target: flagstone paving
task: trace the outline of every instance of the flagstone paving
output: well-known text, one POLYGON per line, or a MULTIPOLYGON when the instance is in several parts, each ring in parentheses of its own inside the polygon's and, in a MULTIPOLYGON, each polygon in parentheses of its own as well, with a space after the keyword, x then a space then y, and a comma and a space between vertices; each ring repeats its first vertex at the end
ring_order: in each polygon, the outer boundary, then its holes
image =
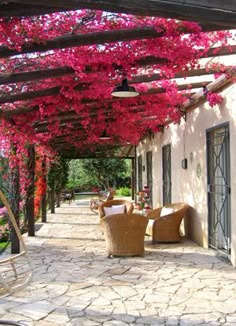
POLYGON ((48 222, 44 224, 38 223, 35 237, 24 237, 32 259, 33 271, 33 277, 30 283, 25 289, 11 295, 5 295, 0 298, 0 319, 22 321, 28 326, 77 326, 81 325, 90 326, 102 325, 107 326, 140 325, 173 325, 188 326, 192 325, 227 326, 236 325, 236 269, 226 262, 215 256, 213 252, 202 248, 191 241, 186 239, 177 244, 151 244, 150 238, 145 238, 145 257, 117 258, 107 258, 98 216, 90 211, 85 200, 81 200, 70 204, 63 204, 61 208, 56 208, 56 214, 48 214, 48 222))

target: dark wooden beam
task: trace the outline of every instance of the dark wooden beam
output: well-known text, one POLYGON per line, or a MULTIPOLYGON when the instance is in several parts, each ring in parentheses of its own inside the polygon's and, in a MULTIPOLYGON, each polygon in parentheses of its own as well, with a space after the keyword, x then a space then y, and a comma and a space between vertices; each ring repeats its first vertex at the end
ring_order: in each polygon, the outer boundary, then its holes
MULTIPOLYGON (((7 94, 0 96, 0 104, 9 103, 13 103, 17 101, 28 100, 40 97, 48 96, 57 95, 60 93, 61 87, 58 86, 50 88, 33 91, 24 92, 12 94, 7 94)), ((165 90, 161 88, 156 88, 158 89, 152 88, 154 89, 150 89, 146 92, 142 92, 139 94, 143 96, 156 94, 160 93, 163 93, 165 90)), ((79 85, 74 89, 80 91, 84 89, 83 85, 79 85)), ((185 89, 190 85, 188 84, 184 86, 181 85, 179 89, 181 90, 185 89)), ((85 98, 85 104, 86 102, 90 103, 90 100, 87 101, 85 98)), ((94 103, 98 101, 96 100, 91 102, 94 103)), ((199 85, 204 83, 199 82, 199 85)), ((196 87, 201 87, 199 86, 193 86, 196 87)), ((116 100, 118 99, 113 99, 116 100)))
POLYGON ((34 91, 22 92, 23 93, 8 94, 0 96, 0 104, 7 103, 12 103, 17 101, 28 100, 40 97, 55 95, 60 93, 60 91, 61 87, 53 87, 51 88, 43 89, 34 91))
MULTIPOLYGON (((105 0, 66 0, 68 1, 60 0, 40 0, 40 5, 49 7, 60 7, 64 9, 65 7, 69 10, 82 9, 87 9, 102 10, 110 12, 125 13, 142 16, 153 16, 171 18, 199 22, 211 22, 211 24, 226 26, 236 26, 236 4, 231 0, 202 0, 198 1, 194 0, 130 0, 123 1, 105 0)), ((34 5, 34 4, 38 6, 38 0, 14 0, 15 3, 34 5)))
POLYGON ((54 39, 46 41, 40 44, 35 44, 27 43, 22 46, 22 50, 18 51, 15 49, 10 49, 5 46, 0 46, 0 58, 6 58, 10 56, 16 55, 20 55, 28 53, 43 52, 51 50, 68 48, 80 46, 100 44, 116 42, 127 41, 159 37, 163 35, 163 32, 157 32, 154 28, 150 27, 146 27, 144 28, 125 29, 119 30, 107 31, 90 33, 84 34, 64 36, 58 37, 54 39))
MULTIPOLYGON (((51 123, 60 121, 59 122, 61 127, 68 123, 72 125, 74 124, 78 124, 78 122, 85 118, 86 116, 81 117, 79 114, 74 111, 70 111, 68 112, 64 112, 58 113, 55 117, 51 117, 45 118, 44 120, 36 121, 33 125, 34 129, 35 128, 36 132, 47 131, 46 127, 51 123)), ((135 105, 132 107, 127 108, 128 112, 131 113, 137 114, 138 113, 145 112, 144 105, 145 107, 145 103, 141 104, 143 105, 135 105)), ((86 117, 92 118, 97 118, 97 107, 94 107, 94 110, 90 109, 86 117)), ((102 108, 104 116, 105 115, 107 115, 107 119, 109 119, 109 114, 113 112, 112 108, 104 109, 104 107, 102 108)), ((157 104, 153 101, 153 105, 157 104)))
POLYGON ((74 35, 68 35, 55 38, 56 39, 49 40, 39 44, 33 43, 25 43, 20 51, 14 49, 10 49, 5 46, 0 46, 0 58, 5 58, 16 55, 20 55, 32 53, 37 52, 45 52, 51 50, 61 49, 81 46, 90 45, 129 41, 142 39, 157 38, 163 36, 165 32, 157 32, 154 28, 150 27, 145 27, 143 28, 125 29, 108 31, 96 32, 84 34, 74 35))
MULTIPOLYGON (((66 7, 45 7, 47 6, 21 4, 3 3, 0 7, 0 18, 21 17, 27 17, 40 15, 49 14, 57 12, 64 12, 68 10, 68 8, 66 7)), ((213 24, 208 22, 205 23, 201 22, 200 25, 203 31, 214 31, 226 29, 234 29, 236 25, 231 25, 223 26, 218 24, 216 25, 213 24)), ((165 18, 166 14, 167 13, 162 13, 165 18)), ((76 9, 71 9, 74 10, 78 10, 76 9)), ((160 14, 161 16, 161 11, 160 14)))
POLYGON ((19 107, 18 109, 10 110, 5 110, 0 109, 0 117, 7 118, 13 118, 15 116, 29 113, 38 111, 39 109, 39 107, 38 106, 34 106, 32 107, 19 107))
POLYGON ((56 12, 65 11, 69 9, 64 8, 54 7, 50 7, 37 5, 33 5, 27 4, 28 5, 18 3, 18 4, 13 3, 9 3, 3 2, 4 3, 0 3, 0 18, 19 17, 28 17, 37 15, 41 15, 48 14, 56 12))
MULTIPOLYGON (((208 85, 207 86, 207 91, 216 92, 221 92, 227 87, 231 84, 235 82, 234 81, 236 74, 236 68, 235 68, 230 71, 229 71, 227 75, 223 75, 221 76, 213 82, 208 85)), ((205 92, 202 90, 197 93, 196 93, 189 99, 184 103, 181 109, 184 112, 189 112, 197 107, 201 104, 205 102, 206 100, 205 92)))
POLYGON ((0 84, 6 84, 22 82, 36 81, 37 80, 49 78, 53 78, 60 77, 66 75, 72 74, 74 73, 74 69, 70 67, 60 67, 56 68, 46 69, 32 71, 28 72, 22 72, 6 74, 0 74, 0 84))
MULTIPOLYGON (((22 72, 6 74, 0 74, 0 84, 4 85, 21 82, 27 82, 39 80, 49 78, 54 78, 62 76, 69 75, 73 74, 74 72, 73 68, 69 67, 60 67, 56 68, 52 68, 27 72, 22 72)), ((209 74, 213 74, 220 71, 216 69, 207 70, 203 68, 199 69, 195 69, 184 72, 180 72, 176 74, 174 78, 178 78, 185 77, 205 75, 209 74)), ((157 80, 164 79, 158 73, 156 74, 134 76, 128 83, 138 83, 149 82, 157 80)), ((236 54, 236 47, 234 46, 230 49, 224 49, 226 48, 219 49, 220 55, 225 54, 223 55, 236 54)), ((218 51, 210 49, 209 54, 211 56, 218 56, 218 51)), ((91 69, 88 69, 88 75, 91 71, 91 69)))
MULTIPOLYGON (((218 69, 211 69, 207 70, 204 68, 198 68, 200 69, 195 69, 187 71, 182 71, 175 74, 173 78, 177 78, 175 79, 181 78, 194 77, 198 77, 204 75, 208 75, 222 72, 223 73, 224 72, 218 69)), ((141 75, 133 76, 132 79, 129 80, 129 84, 145 83, 159 80, 164 79, 164 77, 157 73, 155 74, 145 75, 141 75)), ((226 67, 225 71, 227 69, 226 67)), ((168 78, 166 79, 171 79, 169 78, 168 78)))

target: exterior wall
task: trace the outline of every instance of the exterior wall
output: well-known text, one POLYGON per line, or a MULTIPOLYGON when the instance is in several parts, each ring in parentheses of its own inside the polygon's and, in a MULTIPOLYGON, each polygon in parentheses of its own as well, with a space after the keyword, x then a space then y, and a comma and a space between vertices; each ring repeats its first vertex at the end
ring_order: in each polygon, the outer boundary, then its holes
MULTIPOLYGON (((236 85, 232 85, 222 92, 224 99, 222 104, 211 108, 207 102, 187 114, 187 118, 186 122, 182 118, 179 125, 175 124, 171 124, 168 128, 165 128, 164 133, 156 134, 152 140, 148 139, 139 144, 137 149, 138 155, 142 153, 145 163, 145 153, 152 148, 153 154, 153 206, 156 207, 162 205, 162 148, 164 145, 171 144, 171 164, 172 192, 172 202, 186 202, 191 206, 188 212, 188 216, 185 222, 185 234, 200 245, 207 248, 208 246, 208 207, 207 196, 206 135, 206 131, 211 128, 219 126, 224 123, 229 123, 230 137, 230 164, 231 186, 231 221, 232 239, 231 258, 232 264, 236 266, 236 220, 234 216, 236 209, 236 152, 235 148, 236 136, 236 99, 235 95, 236 89, 236 85), (189 165, 184 171, 181 166, 181 161, 186 157, 189 165)), ((145 172, 143 172, 143 179, 145 183, 145 172)))

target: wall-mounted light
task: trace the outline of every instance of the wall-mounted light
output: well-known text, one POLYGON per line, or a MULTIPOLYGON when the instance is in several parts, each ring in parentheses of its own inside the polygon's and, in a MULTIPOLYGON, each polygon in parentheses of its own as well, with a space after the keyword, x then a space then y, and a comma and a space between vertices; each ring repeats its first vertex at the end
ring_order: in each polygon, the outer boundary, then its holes
POLYGON ((128 85, 128 81, 126 77, 122 82, 122 85, 116 86, 113 90, 111 94, 112 94, 112 96, 125 98, 134 97, 138 96, 139 94, 134 87, 128 85))
POLYGON ((186 158, 181 161, 181 165, 183 169, 187 169, 187 158, 186 158))

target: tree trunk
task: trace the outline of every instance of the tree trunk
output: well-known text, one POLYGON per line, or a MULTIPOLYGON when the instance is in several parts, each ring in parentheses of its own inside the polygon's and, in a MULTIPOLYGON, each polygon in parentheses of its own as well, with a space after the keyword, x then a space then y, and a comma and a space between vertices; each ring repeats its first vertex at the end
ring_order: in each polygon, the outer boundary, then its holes
POLYGON ((55 183, 54 179, 51 186, 50 195, 50 205, 51 213, 54 214, 55 212, 55 183))
POLYGON ((60 207, 60 200, 61 194, 62 193, 58 192, 56 194, 56 207, 60 207))

